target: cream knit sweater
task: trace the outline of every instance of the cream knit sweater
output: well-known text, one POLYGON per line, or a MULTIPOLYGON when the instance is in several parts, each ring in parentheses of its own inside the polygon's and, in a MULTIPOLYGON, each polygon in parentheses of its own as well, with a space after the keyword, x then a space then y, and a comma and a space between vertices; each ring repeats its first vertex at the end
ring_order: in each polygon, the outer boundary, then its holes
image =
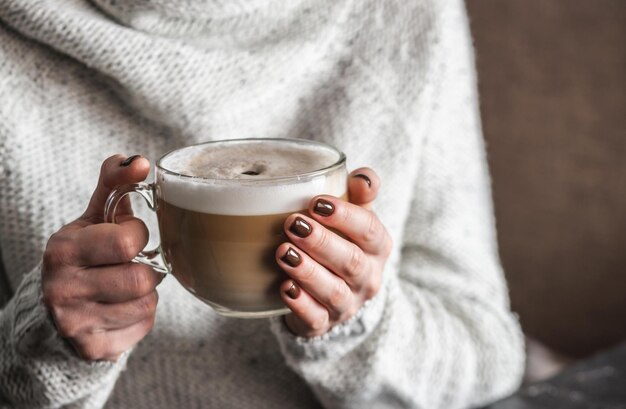
POLYGON ((472 50, 464 6, 461 0, 1 0, 0 5, 0 242, 8 302, 0 311, 0 406, 32 408, 285 408, 460 408, 478 405, 512 392, 518 384, 523 366, 522 338, 515 316, 510 312, 506 287, 498 261, 488 175, 478 113, 472 50), (141 154, 153 161, 169 149, 204 140, 263 136, 311 138, 333 144, 347 153, 349 168, 372 166, 384 181, 375 208, 395 241, 395 250, 386 267, 384 288, 352 320, 313 340, 293 337, 279 320, 240 320, 223 318, 185 292, 171 276, 159 286, 160 298, 154 330, 118 363, 81 361, 56 332, 41 301, 39 261, 48 236, 83 212, 96 182, 101 161, 112 153, 141 154))

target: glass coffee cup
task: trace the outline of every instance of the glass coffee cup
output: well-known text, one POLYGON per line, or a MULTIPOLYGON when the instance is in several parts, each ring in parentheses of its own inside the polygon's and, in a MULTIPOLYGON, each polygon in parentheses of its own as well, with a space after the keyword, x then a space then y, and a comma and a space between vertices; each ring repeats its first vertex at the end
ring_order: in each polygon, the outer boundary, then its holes
POLYGON ((141 252, 133 261, 149 265, 159 272, 172 274, 188 291, 223 315, 244 318, 259 318, 283 314, 289 312, 280 298, 279 286, 287 277, 275 262, 275 251, 279 244, 288 240, 282 229, 285 219, 294 212, 307 212, 309 201, 316 195, 325 194, 346 198, 347 182, 346 159, 343 153, 323 143, 297 139, 259 139, 213 141, 186 147, 169 152, 156 161, 156 182, 120 185, 110 194, 105 207, 105 221, 114 223, 117 204, 126 195, 132 192, 139 193, 157 215, 161 242, 157 249, 141 252))

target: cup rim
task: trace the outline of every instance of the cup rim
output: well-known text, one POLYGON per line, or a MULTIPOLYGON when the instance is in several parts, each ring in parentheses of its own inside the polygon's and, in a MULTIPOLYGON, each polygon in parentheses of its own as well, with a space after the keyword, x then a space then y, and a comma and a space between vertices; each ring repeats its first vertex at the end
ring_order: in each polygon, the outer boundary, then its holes
POLYGON ((317 176, 326 174, 344 165, 346 161, 346 156, 343 152, 331 145, 321 142, 312 140, 297 138, 240 138, 236 139, 227 139, 206 141, 170 150, 159 158, 156 163, 156 167, 167 174, 187 179, 193 180, 224 183, 225 184, 260 184, 269 182, 294 181, 307 180, 317 176), (300 173, 288 176, 266 177, 250 179, 214 178, 190 175, 174 171, 166 168, 162 165, 162 161, 172 154, 183 150, 195 148, 204 145, 231 144, 251 142, 269 142, 267 141, 278 142, 295 143, 299 144, 322 147, 333 151, 338 154, 338 159, 332 164, 322 168, 307 172, 300 173))

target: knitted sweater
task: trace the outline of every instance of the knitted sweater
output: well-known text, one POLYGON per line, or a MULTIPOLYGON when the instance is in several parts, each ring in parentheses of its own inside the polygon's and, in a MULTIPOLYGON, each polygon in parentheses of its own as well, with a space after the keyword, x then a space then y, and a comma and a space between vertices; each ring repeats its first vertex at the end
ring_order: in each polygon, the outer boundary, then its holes
MULTIPOLYGON (((509 307, 507 289, 498 260, 488 174, 478 113, 472 50, 466 15, 462 0, 124 0, 3 0, 0 4, 0 243, 8 301, 0 311, 0 406, 30 408, 312 408, 461 408, 475 406, 510 393, 517 387, 523 368, 522 333, 509 307), (113 153, 141 154, 153 161, 170 149, 202 141, 238 137, 294 137, 320 140, 336 146, 347 154, 349 168, 372 166, 383 181, 375 209, 394 240, 395 248, 385 268, 383 289, 350 320, 310 340, 291 335, 280 318, 245 320, 222 317, 187 293, 171 276, 160 283, 156 322, 150 334, 117 362, 83 362, 57 333, 41 300, 40 258, 49 235, 82 213, 95 186, 101 161, 113 153)), ((139 211, 154 226, 154 216, 139 211)))

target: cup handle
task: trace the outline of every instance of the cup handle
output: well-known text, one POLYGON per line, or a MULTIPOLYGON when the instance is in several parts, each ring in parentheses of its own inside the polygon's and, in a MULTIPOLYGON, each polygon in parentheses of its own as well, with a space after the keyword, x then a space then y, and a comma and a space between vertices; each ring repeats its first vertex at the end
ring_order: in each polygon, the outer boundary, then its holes
MULTIPOLYGON (((105 204, 104 215, 105 222, 110 223, 116 223, 115 216, 116 211, 119 201, 125 196, 131 193, 137 193, 143 197, 151 210, 156 211, 156 203, 154 196, 156 185, 145 183, 138 183, 134 184, 129 184, 118 186, 110 193, 105 204)), ((147 265, 151 267, 156 271, 162 273, 170 273, 170 270, 164 260, 160 244, 159 246, 152 250, 141 251, 132 261, 147 265)))

